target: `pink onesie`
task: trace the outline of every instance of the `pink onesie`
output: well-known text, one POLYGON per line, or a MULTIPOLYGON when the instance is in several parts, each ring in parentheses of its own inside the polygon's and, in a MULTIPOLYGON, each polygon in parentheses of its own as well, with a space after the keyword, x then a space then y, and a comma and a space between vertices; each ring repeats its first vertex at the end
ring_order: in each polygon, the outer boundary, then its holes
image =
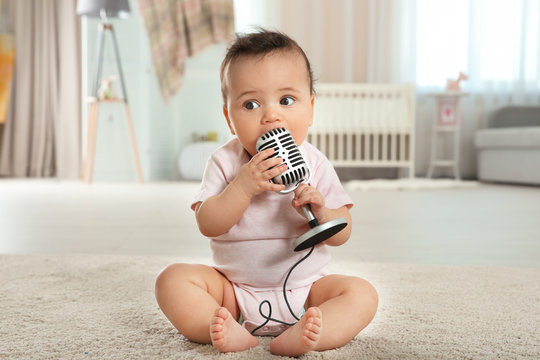
MULTIPOLYGON (((306 220, 290 205, 295 193, 285 195, 274 192, 265 192, 254 197, 239 222, 226 233, 210 239, 215 266, 233 285, 236 297, 244 321, 243 326, 250 331, 266 321, 259 313, 259 304, 264 300, 269 300, 272 306, 272 317, 288 323, 294 323, 295 319, 290 313, 283 299, 282 286, 288 270, 310 250, 293 252, 293 240, 310 229, 306 220)), ((190 208, 195 209, 196 204, 222 192, 225 188, 236 176, 241 166, 250 160, 249 154, 245 151, 237 138, 233 138, 213 153, 207 163, 200 190, 190 208)), ((326 208, 335 209, 343 206, 352 207, 352 200, 345 192, 333 167, 323 154, 311 144, 305 142, 299 147, 312 172, 310 185, 318 189, 325 199, 326 208)), ((316 245, 312 255, 294 269, 287 283, 287 296, 293 310, 299 317, 312 284, 327 274, 325 268, 330 260, 330 254, 325 244, 316 245)), ((256 335, 277 335, 288 327, 274 322, 269 322, 267 326, 257 331, 256 335)))

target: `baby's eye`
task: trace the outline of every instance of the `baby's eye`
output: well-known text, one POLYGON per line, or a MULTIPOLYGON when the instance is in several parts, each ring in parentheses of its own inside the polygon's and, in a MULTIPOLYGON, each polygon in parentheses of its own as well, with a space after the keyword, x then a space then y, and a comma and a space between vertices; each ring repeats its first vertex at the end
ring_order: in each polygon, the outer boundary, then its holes
POLYGON ((260 106, 254 101, 249 101, 244 104, 244 108, 249 109, 247 110, 252 110, 257 108, 260 106))
POLYGON ((287 105, 285 106, 291 105, 295 102, 294 98, 293 98, 290 96, 285 96, 280 100, 280 104, 283 105, 287 105))

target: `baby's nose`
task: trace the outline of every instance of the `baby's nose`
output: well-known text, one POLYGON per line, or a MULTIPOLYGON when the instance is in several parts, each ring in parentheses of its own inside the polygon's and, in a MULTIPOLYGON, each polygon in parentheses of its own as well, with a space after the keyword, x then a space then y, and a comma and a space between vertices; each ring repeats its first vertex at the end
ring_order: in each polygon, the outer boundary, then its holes
POLYGON ((274 107, 270 107, 268 108, 267 108, 263 115, 263 123, 266 123, 278 121, 282 120, 282 117, 279 111, 279 110, 274 107))

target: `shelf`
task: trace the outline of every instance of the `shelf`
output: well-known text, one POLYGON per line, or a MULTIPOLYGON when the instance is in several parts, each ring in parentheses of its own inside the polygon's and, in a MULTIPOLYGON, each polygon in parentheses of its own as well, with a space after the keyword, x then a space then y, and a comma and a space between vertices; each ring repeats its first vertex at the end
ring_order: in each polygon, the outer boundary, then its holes
POLYGON ((87 102, 90 103, 126 103, 125 99, 118 98, 112 99, 104 99, 100 100, 92 96, 87 98, 87 102))
POLYGON ((452 160, 436 160, 438 161, 434 161, 433 164, 435 166, 448 166, 448 167, 456 165, 456 161, 452 160))
POLYGON ((457 126, 441 126, 437 125, 435 129, 435 131, 440 132, 453 132, 458 131, 461 129, 457 126))
POLYGON ((428 96, 439 97, 439 98, 444 97, 462 97, 467 96, 470 94, 468 92, 454 91, 445 91, 443 92, 439 92, 429 93, 427 94, 428 96))

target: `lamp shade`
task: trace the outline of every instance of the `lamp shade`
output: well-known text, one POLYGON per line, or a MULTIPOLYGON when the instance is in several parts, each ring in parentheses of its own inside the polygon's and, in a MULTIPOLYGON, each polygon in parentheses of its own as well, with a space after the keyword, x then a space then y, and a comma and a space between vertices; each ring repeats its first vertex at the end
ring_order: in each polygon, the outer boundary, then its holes
POLYGON ((92 17, 101 17, 101 10, 103 9, 105 13, 108 18, 117 17, 124 18, 122 17, 127 17, 130 13, 129 0, 78 0, 77 4, 77 8, 76 12, 80 15, 84 15, 92 17))

